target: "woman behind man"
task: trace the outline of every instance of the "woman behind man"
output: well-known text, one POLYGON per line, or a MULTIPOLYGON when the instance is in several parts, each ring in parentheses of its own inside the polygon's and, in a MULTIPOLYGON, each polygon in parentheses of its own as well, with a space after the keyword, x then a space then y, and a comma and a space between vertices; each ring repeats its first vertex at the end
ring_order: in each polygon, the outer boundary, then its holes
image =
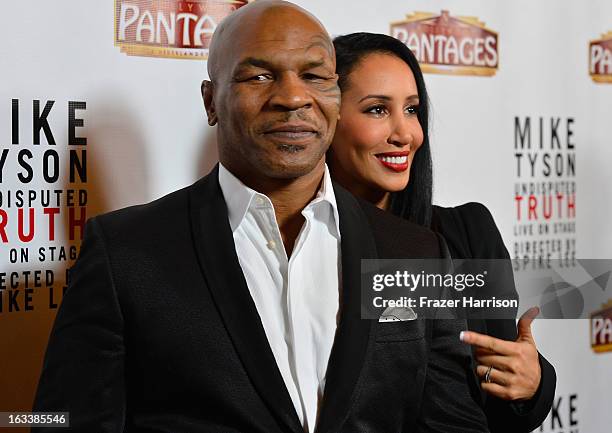
MULTIPOLYGON (((327 160, 332 176, 352 193, 375 204, 380 208, 439 232, 447 239, 452 258, 495 259, 510 259, 490 212, 482 204, 470 203, 454 208, 432 207, 432 166, 428 135, 428 112, 426 87, 416 58, 406 46, 390 36, 366 33, 358 33, 339 37, 334 40, 342 99, 340 118, 327 160)), ((492 432, 528 432, 541 425, 552 405, 556 379, 554 368, 538 353, 530 331, 530 325, 538 309, 528 311, 518 323, 518 332, 513 320, 468 319, 469 332, 462 333, 462 341, 473 346, 474 370, 473 397, 483 406, 492 432)))

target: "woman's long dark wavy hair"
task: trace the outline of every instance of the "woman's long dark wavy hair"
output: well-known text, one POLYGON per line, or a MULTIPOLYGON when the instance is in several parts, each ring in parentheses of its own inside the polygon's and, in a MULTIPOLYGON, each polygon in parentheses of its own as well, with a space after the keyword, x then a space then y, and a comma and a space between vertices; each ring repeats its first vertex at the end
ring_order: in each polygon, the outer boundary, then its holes
POLYGON ((404 61, 412 71, 416 82, 419 99, 419 106, 417 112, 417 117, 423 131, 424 139, 422 144, 413 158, 409 182, 404 190, 391 193, 390 211, 394 214, 421 225, 429 226, 431 222, 432 206, 432 163, 428 132, 428 97, 422 72, 415 56, 402 42, 388 35, 360 32, 337 37, 333 41, 336 53, 336 71, 339 76, 339 86, 344 92, 349 84, 349 75, 364 57, 373 53, 383 53, 393 55, 404 61))

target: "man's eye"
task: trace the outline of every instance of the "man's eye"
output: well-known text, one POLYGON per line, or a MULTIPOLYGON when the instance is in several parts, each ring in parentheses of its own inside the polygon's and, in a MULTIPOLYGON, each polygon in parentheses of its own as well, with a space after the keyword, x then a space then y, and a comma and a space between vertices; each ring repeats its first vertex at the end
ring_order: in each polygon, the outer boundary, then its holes
POLYGON ((247 81, 258 81, 260 82, 265 81, 271 78, 269 74, 259 74, 248 78, 247 81))
POLYGON ((327 78, 316 74, 308 73, 303 75, 304 79, 311 81, 314 80, 324 80, 327 78))

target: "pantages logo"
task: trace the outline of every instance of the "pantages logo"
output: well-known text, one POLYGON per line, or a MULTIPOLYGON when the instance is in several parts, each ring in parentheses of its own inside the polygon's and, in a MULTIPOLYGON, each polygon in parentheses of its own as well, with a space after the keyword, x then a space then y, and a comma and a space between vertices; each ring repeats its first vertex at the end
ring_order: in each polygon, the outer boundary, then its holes
POLYGON ((590 41, 589 48, 589 72, 593 81, 603 83, 612 83, 612 31, 602 35, 601 39, 590 41))
POLYGON ((591 346, 594 351, 599 353, 603 352, 612 351, 612 299, 602 306, 602 309, 592 313, 591 316, 591 327, 590 331, 591 339, 591 346))
POLYGON ((424 12, 416 12, 411 15, 407 15, 405 20, 392 23, 390 27, 391 35, 406 44, 416 56, 424 72, 457 75, 468 75, 491 76, 495 74, 498 68, 499 59, 498 44, 498 34, 488 28, 475 17, 451 17, 448 11, 442 10, 440 15, 424 12))
POLYGON ((114 31, 115 45, 120 47, 120 51, 130 55, 175 58, 207 59, 211 37, 219 22, 233 11, 247 4, 252 0, 237 1, 229 0, 115 0, 115 22, 114 31))

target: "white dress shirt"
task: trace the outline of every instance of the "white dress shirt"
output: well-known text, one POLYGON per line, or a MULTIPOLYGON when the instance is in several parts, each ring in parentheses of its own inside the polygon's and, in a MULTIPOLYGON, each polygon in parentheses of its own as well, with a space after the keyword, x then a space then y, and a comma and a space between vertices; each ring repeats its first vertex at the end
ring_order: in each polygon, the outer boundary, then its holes
POLYGON ((232 231, 239 262, 277 364, 305 432, 314 432, 319 406, 323 394, 327 367, 336 329, 339 304, 340 250, 340 236, 337 206, 329 173, 326 165, 322 185, 316 197, 302 211, 305 221, 297 238, 290 258, 287 257, 271 200, 266 196, 246 186, 220 163, 219 168, 219 182, 227 205, 229 221, 232 231))

